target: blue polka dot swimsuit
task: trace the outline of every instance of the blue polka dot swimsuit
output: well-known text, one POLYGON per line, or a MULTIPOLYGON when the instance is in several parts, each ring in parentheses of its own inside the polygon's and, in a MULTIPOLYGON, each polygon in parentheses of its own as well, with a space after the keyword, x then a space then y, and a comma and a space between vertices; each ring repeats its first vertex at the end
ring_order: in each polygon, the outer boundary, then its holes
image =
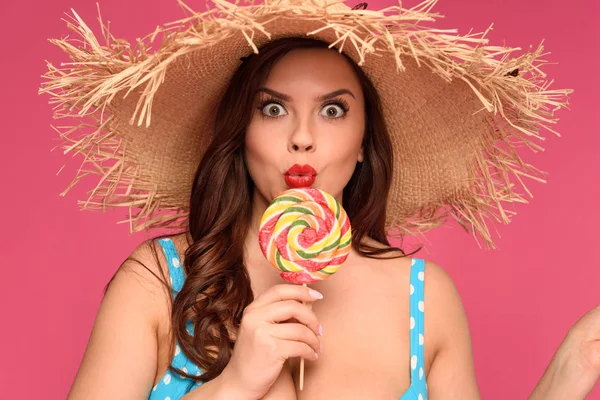
MULTIPOLYGON (((410 278, 410 359, 411 385, 399 400, 428 400, 426 379, 424 371, 424 275, 425 265, 422 259, 412 259, 410 278)), ((167 371, 153 388, 148 400, 178 400, 186 394, 201 385, 190 379, 167 371)), ((159 242, 163 249, 168 264, 173 296, 174 298, 181 289, 184 281, 184 275, 179 256, 171 239, 160 239, 159 242)), ((200 376, 203 372, 185 356, 176 341, 175 355, 172 361, 172 366, 181 369, 191 375, 200 376)), ((188 332, 193 335, 194 328, 190 319, 185 326, 188 332)))
POLYGON ((411 384, 400 400, 427 400, 428 396, 426 380, 424 369, 424 289, 425 267, 424 260, 413 258, 411 263, 410 280, 410 350, 411 384))

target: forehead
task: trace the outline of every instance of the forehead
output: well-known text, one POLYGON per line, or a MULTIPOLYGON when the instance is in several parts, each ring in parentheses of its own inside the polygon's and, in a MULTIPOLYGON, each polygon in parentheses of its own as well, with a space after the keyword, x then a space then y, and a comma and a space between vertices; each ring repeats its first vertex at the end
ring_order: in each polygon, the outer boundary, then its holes
POLYGON ((360 90, 360 83, 348 60, 336 50, 330 49, 318 48, 314 49, 295 49, 281 57, 273 66, 265 83, 270 86, 288 87, 290 89, 302 89, 319 88, 319 90, 336 89, 344 87, 360 90))

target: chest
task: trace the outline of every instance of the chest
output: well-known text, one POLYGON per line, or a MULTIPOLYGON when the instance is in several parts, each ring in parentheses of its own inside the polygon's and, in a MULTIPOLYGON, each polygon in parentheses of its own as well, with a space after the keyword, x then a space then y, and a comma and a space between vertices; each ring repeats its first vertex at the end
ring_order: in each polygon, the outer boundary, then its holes
MULTIPOLYGON (((309 285, 324 294, 324 299, 315 302, 312 308, 323 327, 324 335, 321 339, 323 351, 317 361, 304 360, 304 388, 300 392, 300 358, 290 359, 290 368, 298 399, 330 399, 335 398, 354 399, 399 399, 406 391, 410 385, 410 286, 408 270, 397 260, 393 260, 393 266, 387 261, 379 261, 365 265, 347 265, 328 280, 309 285)), ((272 282, 271 285, 286 282, 272 282)))

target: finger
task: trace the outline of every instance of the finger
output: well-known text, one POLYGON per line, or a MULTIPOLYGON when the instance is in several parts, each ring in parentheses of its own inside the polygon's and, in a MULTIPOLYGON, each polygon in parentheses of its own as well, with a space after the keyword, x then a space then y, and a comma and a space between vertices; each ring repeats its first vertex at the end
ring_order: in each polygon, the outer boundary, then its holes
POLYGON ((318 360, 318 353, 314 351, 312 347, 303 342, 297 341, 278 340, 276 350, 276 357, 283 361, 293 357, 301 357, 305 359, 312 360, 318 360))
POLYGON ((303 324, 293 323, 287 323, 283 324, 271 324, 268 329, 270 333, 269 334, 274 337, 282 340, 295 341, 304 343, 308 345, 316 352, 321 353, 321 343, 319 338, 313 331, 303 324))
POLYGON ((281 284, 279 285, 274 285, 259 296, 255 300, 249 307, 260 307, 277 302, 287 300, 294 300, 306 302, 313 302, 318 299, 322 298, 322 294, 312 289, 307 287, 289 284, 281 284))
POLYGON ((287 300, 265 306, 260 311, 260 319, 265 322, 270 323, 280 323, 294 318, 301 324, 305 325, 315 333, 315 335, 320 335, 321 328, 317 317, 315 313, 304 305, 294 300, 287 300))

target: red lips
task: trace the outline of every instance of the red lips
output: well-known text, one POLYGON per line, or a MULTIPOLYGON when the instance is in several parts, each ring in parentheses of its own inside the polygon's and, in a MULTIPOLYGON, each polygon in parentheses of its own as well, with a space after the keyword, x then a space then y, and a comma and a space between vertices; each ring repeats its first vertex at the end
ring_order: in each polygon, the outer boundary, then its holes
POLYGON ((313 184, 316 179, 317 172, 309 165, 302 165, 296 164, 289 168, 286 172, 284 176, 285 181, 287 185, 291 188, 309 187, 313 184))

